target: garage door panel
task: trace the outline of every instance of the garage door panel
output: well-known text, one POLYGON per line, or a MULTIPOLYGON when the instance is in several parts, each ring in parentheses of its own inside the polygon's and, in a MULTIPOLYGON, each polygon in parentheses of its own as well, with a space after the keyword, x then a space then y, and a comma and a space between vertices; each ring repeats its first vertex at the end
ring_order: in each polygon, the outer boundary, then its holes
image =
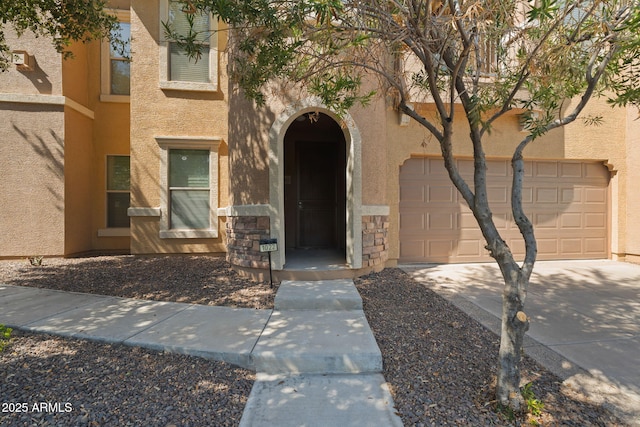
POLYGON ((536 228, 541 229, 550 229, 557 230, 558 226, 557 215, 549 213, 538 213, 533 216, 533 222, 536 226, 536 228))
POLYGON ((606 229, 607 223, 606 214, 602 213, 587 213, 584 215, 585 223, 585 228, 590 229, 606 229))
POLYGON ((463 230, 474 230, 474 231, 478 229, 477 221, 471 212, 464 212, 459 214, 460 221, 459 222, 459 228, 463 230))
POLYGON ((508 177, 511 173, 511 169, 507 162, 489 162, 487 165, 487 176, 489 177, 493 176, 502 177, 508 177))
POLYGON ((425 216, 428 215, 424 212, 417 213, 402 213, 400 216, 400 226, 403 230, 419 232, 425 229, 425 216))
POLYGON ((518 258, 523 257, 525 254, 525 246, 524 242, 520 236, 519 238, 515 238, 505 239, 511 250, 513 255, 518 258))
POLYGON ((567 255, 574 256, 582 254, 584 252, 583 243, 583 239, 577 238, 566 238, 561 240, 561 249, 562 253, 567 255))
POLYGON ((455 197, 454 188, 450 186, 444 186, 434 185, 428 187, 428 196, 427 201, 431 203, 446 203, 450 204, 455 202, 455 197))
POLYGON ((425 259, 426 255, 424 248, 424 240, 415 240, 411 241, 406 239, 400 242, 400 256, 410 262, 416 262, 425 259))
POLYGON ((606 251, 606 247, 607 241, 603 238, 585 238, 584 242, 585 244, 585 253, 590 254, 598 254, 606 251))
POLYGON ((563 203, 570 204, 582 201, 582 193, 581 189, 573 188, 562 188, 560 191, 560 201, 563 203))
POLYGON ((583 227, 583 215, 578 212, 576 213, 565 213, 561 214, 560 219, 560 224, 561 228, 568 229, 579 229, 583 227))
MULTIPOLYGON (((606 258, 608 254, 608 171, 601 164, 591 163, 544 161, 525 161, 525 184, 523 190, 523 202, 525 211, 533 223, 538 242, 538 259, 561 259, 606 258)), ((400 262, 469 262, 490 260, 483 237, 473 216, 466 203, 451 183, 440 159, 410 159, 401 169, 400 242, 400 262), (407 180, 406 165, 410 174, 425 171, 424 179, 407 180), (404 187, 414 187, 411 191, 404 187)), ((495 224, 516 257, 522 259, 524 255, 524 243, 517 227, 513 221, 510 205, 511 168, 509 161, 488 161, 488 191, 495 224)), ((457 162, 459 169, 470 178, 473 172, 473 161, 460 158, 457 162)))
POLYGON ((585 191, 585 203, 603 204, 606 199, 607 193, 605 189, 599 188, 586 188, 585 191))
POLYGON ((608 181, 609 173, 607 169, 600 164, 596 163, 584 163, 583 166, 583 173, 585 178, 592 178, 600 182, 604 182, 608 181))
POLYGON ((559 255, 559 243, 557 238, 542 238, 538 237, 537 240, 538 252, 550 255, 559 255))
POLYGON ((455 228, 455 221, 452 213, 430 213, 428 216, 428 228, 431 230, 442 230, 453 231, 455 228))
POLYGON ((558 188, 540 187, 535 189, 535 204, 542 203, 554 203, 554 204, 558 202, 558 188))
POLYGON ((580 163, 560 163, 560 176, 568 178, 581 178, 583 175, 583 165, 580 163))
POLYGON ((402 186, 400 192, 400 202, 413 202, 424 203, 424 188, 417 184, 410 184, 405 181, 405 185, 402 186))
POLYGON ((458 243, 457 252, 458 256, 465 257, 480 257, 483 253, 484 249, 481 245, 477 238, 472 240, 459 240, 458 243))
POLYGON ((522 198, 523 204, 533 203, 533 188, 523 186, 522 191, 522 198))
POLYGON ((534 175, 537 177, 549 177, 554 178, 558 177, 558 162, 547 162, 541 161, 533 163, 534 168, 534 175))
POLYGON ((534 168, 534 162, 530 161, 525 161, 524 163, 525 167, 524 176, 527 177, 531 177, 533 176, 534 168))
POLYGON ((454 242, 450 240, 429 240, 426 246, 428 254, 433 257, 440 256, 438 255, 452 253, 454 248, 454 242))
POLYGON ((487 190, 488 199, 490 203, 507 203, 510 198, 510 192, 508 188, 502 186, 500 187, 488 187, 487 190))

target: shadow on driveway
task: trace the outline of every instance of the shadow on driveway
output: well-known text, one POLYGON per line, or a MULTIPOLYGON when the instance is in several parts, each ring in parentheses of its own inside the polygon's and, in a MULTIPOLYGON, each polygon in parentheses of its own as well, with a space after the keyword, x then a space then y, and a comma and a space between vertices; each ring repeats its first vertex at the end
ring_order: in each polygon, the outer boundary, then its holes
MULTIPOLYGON (((536 263, 525 303, 525 311, 532 320, 525 342, 525 351, 563 379, 584 390, 598 399, 604 398, 636 419, 636 425, 640 425, 640 318, 640 265, 603 260, 590 261, 545 261, 536 263)), ((411 265, 400 266, 411 276, 444 296, 495 332, 500 334, 501 300, 503 281, 496 263, 481 264, 411 265)))

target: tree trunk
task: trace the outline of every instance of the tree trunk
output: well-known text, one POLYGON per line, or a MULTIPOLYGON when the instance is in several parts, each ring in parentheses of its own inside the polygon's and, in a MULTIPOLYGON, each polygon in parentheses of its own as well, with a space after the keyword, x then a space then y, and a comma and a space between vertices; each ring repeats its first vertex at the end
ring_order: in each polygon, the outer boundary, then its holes
POLYGON ((499 261, 500 267, 503 273, 505 284, 503 294, 501 340, 499 352, 499 364, 496 395, 498 402, 502 405, 510 408, 517 413, 526 410, 523 397, 520 392, 520 367, 524 335, 529 328, 529 318, 523 311, 529 279, 529 275, 523 275, 521 270, 515 262, 499 261))

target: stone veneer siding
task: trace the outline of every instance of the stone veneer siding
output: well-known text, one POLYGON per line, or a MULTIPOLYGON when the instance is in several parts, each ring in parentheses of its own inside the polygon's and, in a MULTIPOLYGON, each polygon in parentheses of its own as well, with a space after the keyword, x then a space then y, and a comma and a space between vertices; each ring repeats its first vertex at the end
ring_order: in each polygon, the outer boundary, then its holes
POLYGON ((389 220, 389 216, 383 215, 370 215, 366 216, 362 216, 362 255, 363 267, 367 267, 376 266, 385 263, 388 259, 388 254, 389 246, 388 242, 389 220))
POLYGON ((266 216, 241 216, 239 217, 229 217, 226 224, 227 244, 227 260, 233 265, 243 267, 265 269, 269 269, 268 253, 261 253, 259 250, 259 240, 269 238, 270 234, 270 219, 266 216))

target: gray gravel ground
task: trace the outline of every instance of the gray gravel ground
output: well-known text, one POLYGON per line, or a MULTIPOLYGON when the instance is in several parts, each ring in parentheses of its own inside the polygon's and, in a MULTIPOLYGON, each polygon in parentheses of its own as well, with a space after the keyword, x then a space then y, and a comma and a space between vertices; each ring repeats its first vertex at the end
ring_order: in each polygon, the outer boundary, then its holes
MULTIPOLYGON (((219 362, 116 345, 111 345, 15 331, 12 343, 0 356, 0 426, 216 426, 237 425, 254 379, 252 372, 219 362)), ((390 384, 398 412, 406 426, 475 426, 494 425, 597 426, 624 426, 621 422, 603 408, 588 403, 581 396, 562 385, 560 380, 528 358, 524 358, 523 371, 526 381, 533 381, 532 391, 545 406, 541 415, 510 420, 495 413, 491 394, 499 341, 498 337, 436 294, 397 269, 388 269, 355 280, 363 299, 365 312, 383 354, 386 379, 390 384)), ((275 292, 266 284, 256 284, 239 277, 223 260, 203 256, 153 257, 112 256, 77 259, 44 259, 44 266, 34 267, 23 261, 0 261, 0 283, 104 294, 118 296, 239 307, 271 308, 275 292)))

